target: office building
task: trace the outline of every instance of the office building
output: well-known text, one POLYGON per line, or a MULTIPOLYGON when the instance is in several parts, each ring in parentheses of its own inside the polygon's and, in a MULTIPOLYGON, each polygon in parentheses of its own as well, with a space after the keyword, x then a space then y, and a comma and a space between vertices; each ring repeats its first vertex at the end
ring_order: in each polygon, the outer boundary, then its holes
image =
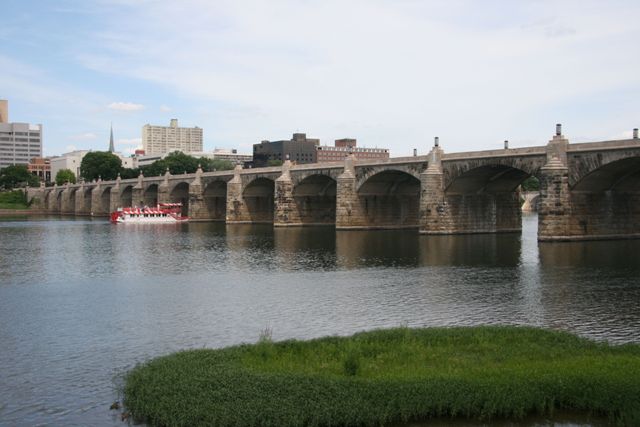
POLYGON ((58 172, 63 169, 70 169, 78 179, 81 175, 80 168, 83 157, 91 151, 87 150, 77 150, 72 152, 62 154, 62 155, 50 158, 51 179, 54 180, 58 172))
POLYGON ((27 167, 30 173, 39 177, 41 181, 47 182, 51 182, 51 167, 49 158, 35 157, 30 159, 29 163, 27 167))
POLYGON ((188 152, 199 152, 203 150, 203 130, 197 127, 191 128, 178 127, 178 119, 172 119, 169 127, 152 125, 146 124, 142 129, 142 139, 143 149, 146 155, 161 155, 175 151, 188 152))
POLYGON ((42 157, 42 134, 43 130, 41 124, 17 123, 13 123, 9 122, 9 114, 8 101, 4 100, 0 100, 0 169, 12 165, 28 165, 31 158, 42 157))
POLYGON ((346 138, 336 140, 334 146, 317 146, 317 162, 335 162, 342 161, 348 154, 353 154, 357 160, 380 160, 389 159, 389 149, 383 148, 373 148, 357 147, 357 139, 346 138))
POLYGON ((268 165, 270 161, 284 161, 288 158, 292 161, 299 164, 306 163, 316 163, 316 148, 319 144, 319 139, 307 138, 305 133, 294 133, 291 140, 269 141, 263 141, 259 144, 253 144, 253 167, 263 167, 268 165))

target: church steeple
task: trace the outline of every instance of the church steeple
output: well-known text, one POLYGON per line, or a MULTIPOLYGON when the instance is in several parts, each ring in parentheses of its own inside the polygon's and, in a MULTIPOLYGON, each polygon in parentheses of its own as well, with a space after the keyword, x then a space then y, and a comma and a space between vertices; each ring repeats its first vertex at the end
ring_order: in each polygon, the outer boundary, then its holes
POLYGON ((113 153, 115 150, 114 146, 113 129, 112 122, 111 124, 110 135, 109 152, 113 153))

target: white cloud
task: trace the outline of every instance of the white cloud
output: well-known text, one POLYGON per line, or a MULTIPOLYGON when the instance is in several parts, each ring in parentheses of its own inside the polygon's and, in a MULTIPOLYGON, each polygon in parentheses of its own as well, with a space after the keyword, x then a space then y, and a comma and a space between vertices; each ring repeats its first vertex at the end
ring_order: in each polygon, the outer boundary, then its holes
MULTIPOLYGON (((182 2, 158 2, 150 9, 144 4, 129 4, 96 37, 107 53, 79 55, 85 66, 158 84, 195 104, 209 105, 212 111, 201 124, 209 140, 230 141, 237 145, 287 137, 297 128, 328 143, 348 134, 367 146, 392 147, 392 155, 409 154, 414 147, 427 151, 435 134, 440 136, 446 151, 487 148, 508 138, 515 147, 522 141, 536 140, 543 144, 553 132, 554 122, 566 119, 567 111, 578 110, 609 92, 640 86, 640 58, 633 54, 640 31, 629 18, 638 4, 571 3, 525 2, 480 4, 466 1, 439 3, 380 1, 268 2, 212 2, 194 0, 182 2)), ((571 124, 597 137, 613 133, 597 127, 593 119, 571 124)), ((614 114, 603 108, 601 115, 614 114)))
POLYGON ((139 111, 145 109, 144 105, 128 102, 113 102, 106 107, 110 109, 118 111, 124 111, 128 112, 133 111, 139 111))

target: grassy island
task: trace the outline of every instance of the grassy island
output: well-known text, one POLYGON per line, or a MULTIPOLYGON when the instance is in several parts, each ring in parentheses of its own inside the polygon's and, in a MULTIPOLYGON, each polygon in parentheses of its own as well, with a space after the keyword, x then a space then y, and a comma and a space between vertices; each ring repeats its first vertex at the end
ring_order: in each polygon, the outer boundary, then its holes
POLYGON ((258 343, 216 350, 192 350, 158 358, 134 368, 125 378, 124 403, 132 415, 153 425, 170 426, 214 425, 219 426, 377 426, 438 417, 460 417, 484 420, 492 418, 520 419, 528 414, 550 414, 559 409, 607 415, 615 425, 640 426, 640 345, 613 346, 580 338, 567 333, 524 327, 472 327, 464 328, 391 329, 359 333, 350 337, 329 337, 307 341, 274 342, 262 338, 258 343))

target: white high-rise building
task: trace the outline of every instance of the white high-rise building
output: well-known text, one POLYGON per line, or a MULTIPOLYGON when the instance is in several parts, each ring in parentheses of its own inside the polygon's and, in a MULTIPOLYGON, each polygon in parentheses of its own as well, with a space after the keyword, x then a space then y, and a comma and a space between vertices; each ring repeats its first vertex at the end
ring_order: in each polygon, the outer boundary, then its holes
POLYGON ((160 155, 174 151, 191 152, 199 152, 203 150, 203 130, 197 127, 189 128, 178 127, 178 119, 172 119, 169 127, 161 126, 157 126, 146 124, 142 129, 142 142, 145 155, 160 155))
POLYGON ((8 116, 8 101, 4 100, 0 100, 0 169, 12 165, 28 165, 31 158, 42 157, 42 133, 43 129, 41 124, 18 123, 10 123, 8 116))

